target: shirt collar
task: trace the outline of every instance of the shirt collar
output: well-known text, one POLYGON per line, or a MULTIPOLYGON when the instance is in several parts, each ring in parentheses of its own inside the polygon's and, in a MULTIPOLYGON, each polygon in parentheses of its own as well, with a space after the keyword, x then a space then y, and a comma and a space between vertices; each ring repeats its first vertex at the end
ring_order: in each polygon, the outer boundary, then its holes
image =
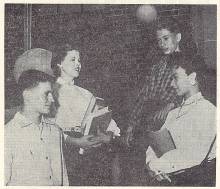
POLYGON ((203 97, 201 93, 202 92, 199 92, 195 94, 190 97, 186 100, 183 100, 182 105, 187 105, 198 102, 198 101, 202 99, 203 97))
MULTIPOLYGON (((19 112, 18 111, 15 115, 15 117, 14 117, 17 123, 19 123, 20 126, 21 124, 21 128, 22 128, 34 125, 34 123, 26 118, 26 117, 19 112)), ((44 116, 42 116, 41 123, 37 126, 42 127, 44 126, 46 122, 44 116)))
POLYGON ((69 82, 65 80, 61 77, 58 77, 57 82, 58 83, 61 85, 74 85, 74 80, 73 80, 70 82, 69 82))

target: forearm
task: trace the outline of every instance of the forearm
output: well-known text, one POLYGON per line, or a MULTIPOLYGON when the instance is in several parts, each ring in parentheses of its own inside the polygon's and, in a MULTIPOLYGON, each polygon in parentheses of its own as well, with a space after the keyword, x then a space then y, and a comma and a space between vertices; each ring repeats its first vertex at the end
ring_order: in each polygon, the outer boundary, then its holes
POLYGON ((169 173, 177 171, 183 169, 189 168, 200 164, 204 158, 205 154, 195 149, 193 150, 179 150, 175 149, 177 150, 172 150, 164 154, 162 157, 153 159, 154 160, 150 161, 149 166, 152 170, 158 170, 165 173, 169 173))
POLYGON ((77 138, 66 135, 65 140, 66 143, 72 145, 79 147, 82 147, 80 142, 80 138, 77 138))

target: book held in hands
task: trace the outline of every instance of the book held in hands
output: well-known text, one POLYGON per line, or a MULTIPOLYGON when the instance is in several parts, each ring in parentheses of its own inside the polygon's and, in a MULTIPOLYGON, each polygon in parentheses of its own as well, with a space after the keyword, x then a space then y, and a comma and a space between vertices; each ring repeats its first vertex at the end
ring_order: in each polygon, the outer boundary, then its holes
MULTIPOLYGON (((109 107, 105 106, 105 104, 104 99, 97 97, 92 97, 92 98, 88 107, 81 125, 82 131, 82 135, 96 135, 98 131, 105 133, 111 121, 112 117, 112 111, 107 108, 109 107)), ((84 149, 80 149, 80 154, 83 154, 84 149)))
POLYGON ((175 145, 174 141, 170 132, 167 128, 164 128, 158 131, 152 132, 154 131, 149 131, 147 134, 147 136, 149 140, 149 144, 150 146, 153 150, 158 158, 160 158, 162 155, 171 150, 176 149, 176 145, 175 145))

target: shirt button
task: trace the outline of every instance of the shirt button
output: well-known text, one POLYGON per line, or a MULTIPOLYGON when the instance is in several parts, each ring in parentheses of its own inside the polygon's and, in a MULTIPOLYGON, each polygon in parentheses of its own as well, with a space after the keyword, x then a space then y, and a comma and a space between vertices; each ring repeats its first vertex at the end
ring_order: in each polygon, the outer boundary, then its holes
POLYGON ((50 179, 53 177, 49 176, 50 179))
POLYGON ((43 138, 40 138, 41 141, 43 141, 43 138))
POLYGON ((46 156, 46 159, 48 159, 48 156, 46 156))

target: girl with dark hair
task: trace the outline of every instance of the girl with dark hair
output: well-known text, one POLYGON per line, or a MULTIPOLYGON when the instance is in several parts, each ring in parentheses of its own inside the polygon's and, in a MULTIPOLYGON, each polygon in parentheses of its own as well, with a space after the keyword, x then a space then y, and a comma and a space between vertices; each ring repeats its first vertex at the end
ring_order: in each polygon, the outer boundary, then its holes
MULTIPOLYGON (((57 77, 55 88, 56 103, 58 106, 56 114, 56 122, 64 131, 68 130, 72 130, 76 133, 80 133, 83 128, 81 128, 82 122, 88 107, 92 98, 94 97, 92 93, 85 89, 75 85, 74 81, 79 75, 81 68, 80 58, 80 54, 78 50, 72 48, 70 44, 66 44, 58 47, 57 53, 56 51, 52 61, 52 68, 57 77)), ((84 156, 79 155, 79 148, 92 149, 91 151, 97 151, 95 147, 99 144, 105 144, 110 142, 114 135, 119 135, 120 131, 116 124, 112 119, 106 133, 100 133, 96 136, 91 135, 83 136, 66 136, 66 142, 68 146, 69 152, 67 152, 67 165, 69 173, 71 185, 94 185, 90 178, 96 174, 90 174, 89 170, 93 170, 87 165, 85 165, 85 162, 90 160, 83 161, 87 158, 91 158, 91 156, 83 155, 84 156)), ((102 185, 101 180, 96 184, 102 185)))

